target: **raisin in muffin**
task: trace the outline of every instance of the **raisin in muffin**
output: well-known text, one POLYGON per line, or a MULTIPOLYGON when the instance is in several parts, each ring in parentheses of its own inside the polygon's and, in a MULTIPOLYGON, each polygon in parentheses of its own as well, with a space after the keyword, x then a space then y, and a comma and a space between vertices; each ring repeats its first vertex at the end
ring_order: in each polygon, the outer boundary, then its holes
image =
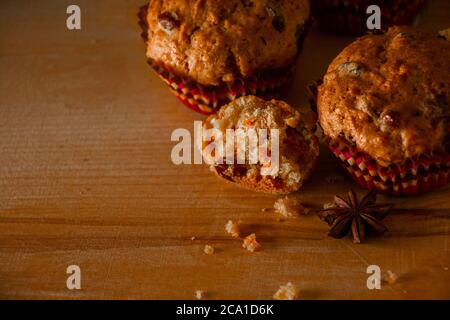
POLYGON ((227 105, 222 107, 218 113, 209 117, 203 125, 202 131, 214 128, 217 132, 212 135, 213 139, 204 139, 198 143, 202 152, 205 161, 211 165, 211 170, 221 177, 247 189, 269 193, 280 194, 289 193, 298 190, 313 171, 319 152, 317 139, 314 133, 316 122, 316 115, 311 111, 306 109, 299 112, 284 102, 275 100, 267 101, 254 96, 245 96, 237 99, 227 105), (233 136, 227 135, 227 129, 241 130, 245 135, 252 131, 259 135, 262 128, 268 131, 263 135, 267 137, 267 152, 262 153, 263 139, 259 138, 258 144, 252 144, 247 136, 237 134, 233 136), (217 144, 219 134, 223 139, 225 152, 211 156, 212 152, 204 152, 213 143, 217 144), (272 129, 277 129, 279 137, 278 148, 271 135, 272 129), (278 166, 274 166, 268 158, 275 154, 278 149, 278 166), (262 155, 257 161, 251 162, 249 154, 262 155), (229 147, 224 144, 230 137, 236 140, 229 147), (239 152, 246 156, 244 163, 240 162, 238 156, 239 152), (231 161, 227 162, 226 155, 232 155, 231 161))
POLYGON ((147 44, 146 54, 149 62, 178 98, 189 107, 197 111, 208 114, 215 112, 221 106, 242 95, 253 94, 264 97, 278 96, 289 85, 292 75, 292 69, 305 35, 310 13, 309 0, 228 0, 224 1, 208 0, 152 0, 140 10, 140 23, 143 29, 143 36, 147 44))
POLYGON ((320 124, 331 149, 337 157, 341 159, 348 170, 359 184, 369 189, 376 188, 382 193, 392 195, 414 195, 435 189, 448 183, 450 163, 449 151, 450 129, 449 121, 450 113, 450 42, 435 35, 430 35, 410 27, 394 27, 382 35, 367 35, 352 43, 339 54, 330 65, 322 83, 318 88, 317 104, 320 124))
POLYGON ((365 12, 370 5, 378 5, 381 10, 381 17, 382 29, 386 29, 390 26, 408 24, 412 22, 417 14, 426 2, 426 0, 313 0, 311 3, 313 13, 322 26, 331 31, 339 33, 356 34, 365 34, 368 30, 366 24, 369 15, 365 12))

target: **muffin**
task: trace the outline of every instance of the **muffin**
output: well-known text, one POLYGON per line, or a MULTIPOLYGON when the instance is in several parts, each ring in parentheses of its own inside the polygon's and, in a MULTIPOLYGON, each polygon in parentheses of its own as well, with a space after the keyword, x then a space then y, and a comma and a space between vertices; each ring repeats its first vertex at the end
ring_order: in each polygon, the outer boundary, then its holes
POLYGON ((322 84, 318 87, 317 104, 320 125, 332 152, 339 158, 352 176, 360 185, 368 189, 375 188, 383 194, 400 196, 415 195, 436 189, 448 184, 450 161, 449 152, 450 128, 449 124, 450 110, 449 103, 450 71, 450 42, 438 36, 430 35, 409 27, 392 27, 387 33, 380 35, 367 35, 352 43, 337 56, 328 68, 322 84))
POLYGON ((381 10, 381 17, 382 29, 386 30, 389 26, 400 25, 405 25, 411 23, 417 14, 425 4, 426 0, 315 0, 311 2, 312 11, 314 16, 324 28, 337 33, 354 34, 365 34, 368 30, 366 24, 369 15, 365 12, 370 5, 378 5, 381 10))
POLYGON ((240 96, 251 94, 267 98, 276 97, 285 92, 291 82, 293 66, 298 55, 307 29, 310 13, 309 0, 228 0, 224 1, 206 0, 153 0, 146 6, 142 7, 140 13, 140 24, 143 29, 142 35, 148 45, 146 53, 149 63, 166 83, 179 100, 192 109, 205 114, 212 114, 221 106, 240 96))
POLYGON ((203 141, 197 141, 205 161, 209 164, 212 171, 222 178, 248 189, 267 193, 280 194, 285 194, 297 191, 311 174, 315 166, 319 151, 317 138, 314 134, 316 123, 316 115, 310 110, 306 109, 298 111, 284 102, 275 100, 266 101, 255 96, 243 96, 222 107, 218 113, 209 117, 202 125, 203 141), (252 143, 249 137, 252 132, 258 137, 257 143, 252 143), (205 130, 216 130, 206 139, 205 130), (223 149, 218 148, 220 137, 223 142, 223 149), (273 131, 278 134, 278 142, 272 135, 273 131), (228 129, 233 129, 234 135, 227 134, 228 129), (239 154, 245 155, 244 161, 240 161, 239 154), (210 150, 213 143, 217 150, 210 150), (257 159, 253 158, 249 155, 256 155, 257 159), (263 146, 267 146, 266 150, 262 151, 263 146), (278 158, 272 156, 278 153, 278 158), (266 137, 267 144, 263 144, 266 137), (218 149, 223 152, 216 153, 218 149), (241 131, 241 136, 236 132, 241 131), (226 143, 231 140, 230 144, 226 143))

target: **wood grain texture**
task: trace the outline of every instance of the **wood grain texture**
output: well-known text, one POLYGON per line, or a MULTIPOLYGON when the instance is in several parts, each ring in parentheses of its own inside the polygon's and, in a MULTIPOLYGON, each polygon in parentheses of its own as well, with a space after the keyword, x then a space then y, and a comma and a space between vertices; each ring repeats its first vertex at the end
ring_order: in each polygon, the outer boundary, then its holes
MULTIPOLYGON (((384 237, 373 239, 362 245, 354 245, 350 239, 336 240, 327 237, 327 227, 315 215, 278 222, 274 212, 262 212, 261 208, 272 207, 276 198, 241 190, 220 181, 202 165, 176 166, 170 160, 171 147, 170 134, 176 128, 192 129, 194 120, 204 119, 180 105, 145 63, 144 51, 134 13, 143 1, 76 1, 82 9, 82 31, 68 31, 65 27, 67 1, 21 1, 3 0, 0 5, 0 174, 0 298, 10 299, 23 298, 66 299, 113 298, 192 299, 196 289, 206 290, 210 299, 270 299, 279 286, 289 281, 299 285, 303 299, 355 299, 450 298, 449 247, 450 231, 450 189, 446 188, 420 197, 396 199, 381 197, 382 202, 395 202, 396 209, 385 221, 389 231, 384 237), (255 232, 263 248, 258 254, 243 250, 240 241, 227 236, 223 227, 229 219, 242 220, 244 233, 255 232), (372 263, 399 275, 399 281, 392 285, 383 283, 382 290, 369 291, 366 287, 366 269, 372 263), (66 267, 72 264, 80 265, 82 273, 82 291, 71 291, 66 288, 66 267), (210 257, 202 253, 205 244, 215 245, 216 253, 210 257)), ((287 101, 295 106, 306 103, 305 85, 322 75, 331 59, 353 39, 325 34, 314 28, 308 38, 297 68, 296 79, 287 101)), ((324 148, 315 174, 297 196, 309 206, 318 208, 335 194, 343 194, 355 185, 349 179, 333 184, 326 183, 326 177, 341 171, 336 160, 324 148)), ((447 0, 433 1, 420 22, 423 27, 432 31, 448 27, 450 4, 447 0)))

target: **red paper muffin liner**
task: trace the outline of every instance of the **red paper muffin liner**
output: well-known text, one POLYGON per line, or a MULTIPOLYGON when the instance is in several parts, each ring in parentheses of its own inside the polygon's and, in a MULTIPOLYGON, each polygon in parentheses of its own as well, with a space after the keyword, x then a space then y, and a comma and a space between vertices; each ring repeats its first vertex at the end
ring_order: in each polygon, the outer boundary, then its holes
MULTIPOLYGON (((222 106, 241 96, 248 95, 255 95, 265 99, 280 98, 286 93, 292 81, 294 65, 283 69, 266 70, 262 72, 258 72, 249 77, 237 79, 231 83, 222 82, 220 85, 203 85, 193 80, 179 75, 167 65, 148 59, 148 62, 179 100, 188 107, 193 110, 207 115, 215 113, 222 106)), ((146 19, 148 5, 143 5, 138 12, 139 24, 142 29, 142 37, 146 42, 148 39, 148 27, 146 19)), ((300 53, 303 41, 310 25, 310 20, 305 25, 303 30, 298 35, 298 51, 297 56, 300 53)))
POLYGON ((387 30, 389 26, 410 24, 427 1, 425 0, 380 0, 376 1, 372 0, 315 0, 311 2, 312 6, 312 10, 315 17, 324 28, 333 32, 343 34, 351 34, 360 35, 368 32, 366 24, 368 16, 366 12, 367 7, 371 5, 379 5, 382 12, 382 29, 387 30))
POLYGON ((218 86, 205 86, 177 75, 168 67, 149 60, 149 63, 158 74, 163 81, 167 84, 174 95, 184 104, 191 109, 206 115, 213 114, 222 106, 241 96, 248 95, 255 95, 267 99, 278 98, 286 91, 291 82, 293 73, 292 68, 282 72, 273 72, 272 75, 258 77, 256 76, 244 79, 238 79, 229 84, 224 83, 218 86))
POLYGON ((375 159, 351 145, 344 138, 334 140, 328 139, 328 146, 335 156, 341 160, 343 165, 353 178, 358 185, 369 190, 375 188, 379 193, 392 196, 409 196, 422 194, 442 187, 450 183, 450 154, 444 153, 423 154, 414 159, 409 159, 400 165, 394 164, 387 166, 380 165, 375 159))

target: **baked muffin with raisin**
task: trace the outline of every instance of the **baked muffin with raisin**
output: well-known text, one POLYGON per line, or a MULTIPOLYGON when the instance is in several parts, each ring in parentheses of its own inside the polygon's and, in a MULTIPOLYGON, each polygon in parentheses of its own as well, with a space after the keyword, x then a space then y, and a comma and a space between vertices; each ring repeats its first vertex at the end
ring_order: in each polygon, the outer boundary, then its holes
POLYGON ((282 194, 297 191, 311 174, 315 166, 319 152, 318 141, 314 133, 317 118, 314 113, 306 108, 298 111, 284 102, 275 100, 266 101, 255 96, 243 96, 222 107, 218 113, 209 117, 204 123, 198 136, 204 137, 198 144, 201 150, 205 161, 211 165, 211 170, 220 177, 248 189, 267 193, 282 194))
POLYGON ((311 4, 314 16, 324 28, 336 33, 355 34, 365 34, 368 30, 366 24, 369 16, 366 12, 368 7, 372 5, 378 5, 381 10, 381 19, 382 29, 386 30, 389 26, 410 24, 423 7, 427 0, 313 0, 311 4))
POLYGON ((177 97, 190 108, 203 113, 210 114, 216 111, 221 106, 242 95, 252 94, 264 97, 275 97, 284 92, 291 80, 293 67, 305 35, 310 15, 309 0, 227 0, 223 1, 209 0, 152 0, 140 10, 140 23, 143 29, 143 36, 147 44, 146 54, 149 62, 177 97))
POLYGON ((350 173, 359 184, 369 189, 376 188, 382 193, 392 195, 414 195, 433 190, 448 184, 450 164, 449 148, 450 140, 450 72, 450 42, 436 35, 431 35, 410 27, 392 27, 385 34, 364 36, 351 44, 340 53, 329 66, 322 83, 318 88, 317 104, 320 124, 331 149, 336 156, 341 159, 350 173))

